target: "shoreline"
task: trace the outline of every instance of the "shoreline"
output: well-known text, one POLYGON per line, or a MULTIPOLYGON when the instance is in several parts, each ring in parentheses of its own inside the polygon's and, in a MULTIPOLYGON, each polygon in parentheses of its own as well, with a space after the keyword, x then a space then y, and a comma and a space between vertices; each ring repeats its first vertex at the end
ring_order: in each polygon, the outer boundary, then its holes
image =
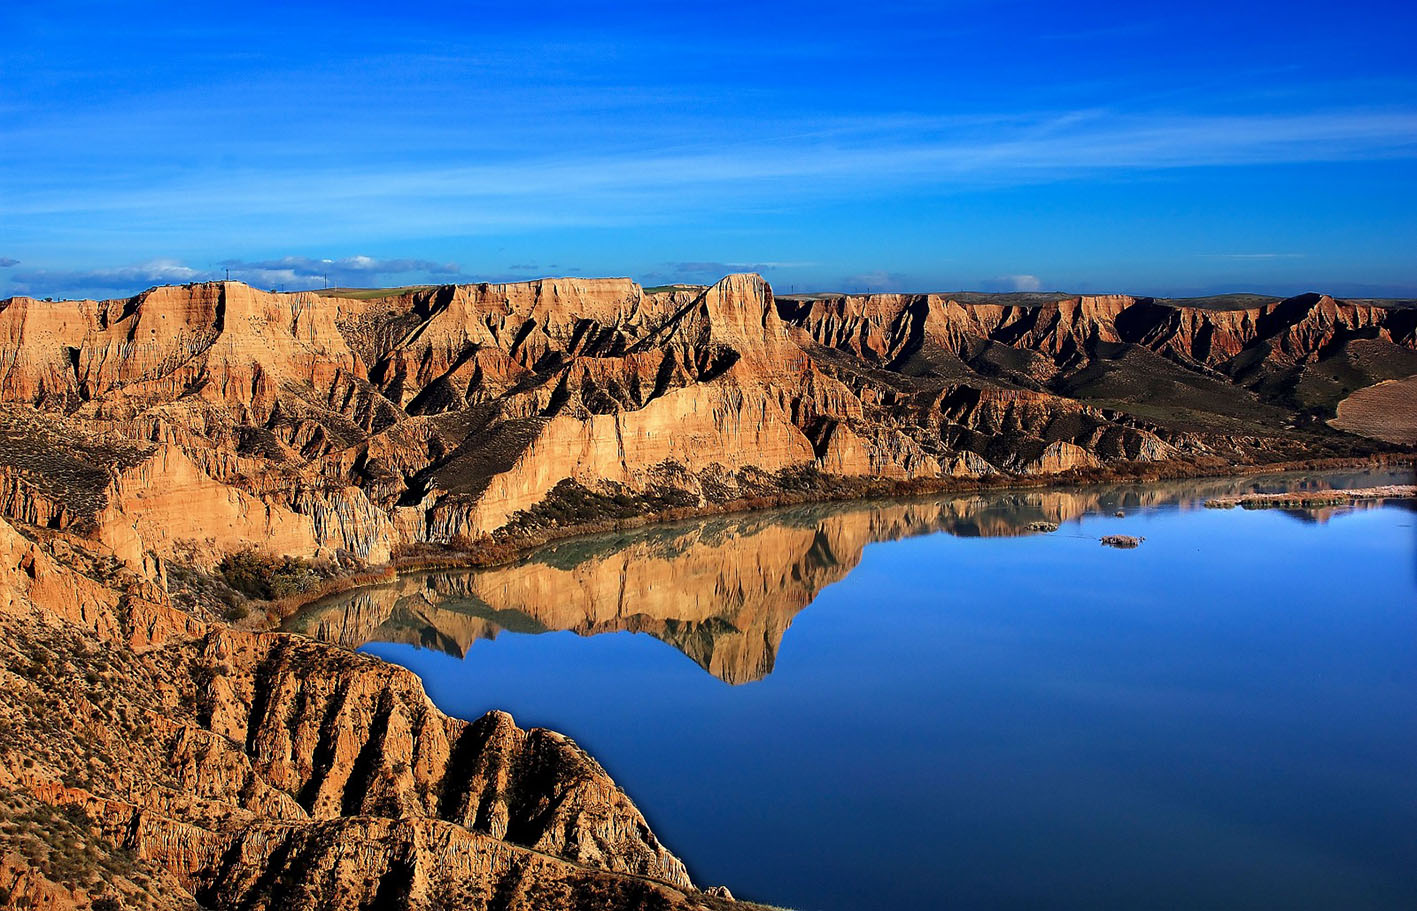
POLYGON ((1107 484, 1236 477, 1247 474, 1268 475, 1296 472, 1406 466, 1417 469, 1417 453, 1398 451, 1368 456, 1294 460, 1247 464, 1129 463, 1114 468, 1090 469, 1045 476, 1011 475, 1002 479, 943 477, 908 481, 820 476, 836 487, 784 491, 771 495, 727 500, 698 507, 680 507, 598 522, 547 526, 533 532, 500 530, 459 546, 421 543, 395 546, 395 554, 387 563, 336 576, 309 591, 269 601, 253 601, 254 612, 264 611, 266 623, 256 629, 279 630, 286 619, 324 599, 364 587, 395 582, 401 575, 427 571, 487 568, 512 564, 546 545, 598 534, 714 517, 754 513, 777 508, 818 503, 841 503, 920 498, 953 493, 961 494, 1048 488, 1085 488, 1107 484))

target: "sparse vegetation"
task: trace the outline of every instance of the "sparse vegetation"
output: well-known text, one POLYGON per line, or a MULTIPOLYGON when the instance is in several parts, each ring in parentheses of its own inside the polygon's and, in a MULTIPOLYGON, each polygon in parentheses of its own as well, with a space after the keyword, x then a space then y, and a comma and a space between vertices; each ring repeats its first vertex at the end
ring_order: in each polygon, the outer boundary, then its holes
POLYGON ((222 581, 233 590, 250 599, 269 601, 292 597, 317 589, 337 575, 337 570, 331 563, 287 556, 279 557, 248 550, 231 554, 224 558, 218 568, 222 581))
POLYGON ((706 286, 684 283, 669 284, 643 287, 644 293, 649 294, 665 293, 679 291, 690 291, 701 290, 706 286))
POLYGON ((608 484, 601 490, 593 490, 567 478, 557 484, 544 499, 529 510, 517 514, 507 523, 510 531, 547 526, 580 526, 592 523, 623 519, 698 505, 698 498, 682 489, 670 488, 658 491, 634 492, 619 484, 608 484))
POLYGON ((1316 509, 1346 505, 1362 500, 1403 499, 1417 498, 1417 485, 1388 485, 1372 488, 1300 491, 1280 493, 1254 493, 1209 499, 1205 503, 1206 508, 1219 509, 1229 509, 1238 506, 1245 509, 1316 509))
MULTIPOLYGON (((89 907, 94 911, 112 911, 123 908, 143 908, 153 905, 152 897, 136 883, 148 878, 132 852, 104 837, 93 820, 79 804, 49 804, 21 791, 0 787, 0 854, 8 854, 43 880, 66 890, 96 896, 89 907), (119 898, 116 884, 122 884, 126 900, 119 898)), ((0 906, 10 907, 15 897, 7 890, 0 897, 0 906)))
POLYGON ((1362 388, 1338 403, 1336 407, 1337 416, 1331 422, 1332 426, 1398 444, 1417 445, 1417 375, 1403 379, 1393 379, 1362 388))
POLYGON ((420 291, 430 290, 439 286, 435 285, 413 285, 400 287, 367 289, 357 288, 338 288, 316 289, 314 293, 322 297, 339 298, 357 300, 375 300, 400 296, 420 291))
POLYGON ((200 617, 220 618, 230 622, 239 622, 250 614, 249 596, 236 589, 220 574, 214 575, 182 563, 169 562, 166 567, 169 594, 175 604, 200 617))

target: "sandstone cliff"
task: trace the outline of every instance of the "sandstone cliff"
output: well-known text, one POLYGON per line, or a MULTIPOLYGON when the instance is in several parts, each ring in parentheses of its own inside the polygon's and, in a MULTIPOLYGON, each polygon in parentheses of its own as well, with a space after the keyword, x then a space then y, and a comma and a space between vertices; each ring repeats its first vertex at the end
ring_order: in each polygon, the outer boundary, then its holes
POLYGON ((248 543, 278 553, 380 562, 401 545, 472 539, 495 531, 547 500, 559 484, 693 505, 753 496, 823 477, 917 479, 1096 472, 1137 462, 1217 465, 1368 452, 1382 445, 1336 431, 1325 422, 1354 387, 1417 373, 1417 312, 1310 295, 1241 309, 1181 305, 1114 295, 1017 300, 979 295, 886 295, 777 298, 759 276, 733 275, 708 288, 649 293, 627 279, 558 279, 518 284, 448 286, 370 300, 266 293, 232 282, 156 288, 127 300, 50 303, 21 298, 0 302, 0 401, 11 449, 0 453, 0 515, 54 527, 82 529, 138 568, 173 559, 205 567, 248 543))
MULTIPOLYGON (((1187 470, 1392 449, 1328 424, 1344 400, 1336 425, 1371 431, 1373 393, 1349 398, 1355 390, 1417 373, 1417 312, 1310 295, 1238 310, 1120 297, 894 295, 778 298, 758 275, 732 275, 710 287, 651 293, 621 278, 452 286, 366 299, 266 293, 232 282, 156 288, 122 301, 0 301, 0 668, 9 700, 0 708, 0 807, 24 824, 0 829, 0 888, 40 908, 85 908, 100 894, 136 907, 219 907, 728 908, 728 900, 698 891, 623 792, 572 741, 548 731, 523 731, 499 712, 469 723, 442 716, 409 673, 327 644, 216 623, 210 602, 189 596, 247 548, 297 570, 357 571, 410 547, 477 546, 488 534, 863 488, 849 482, 1066 476, 1089 481, 1142 464, 1187 470)), ((729 683, 766 675, 793 615, 856 561, 866 540, 940 527, 981 534, 1009 526, 952 505, 916 506, 847 518, 813 515, 781 528, 746 523, 679 541, 645 541, 549 572, 511 565, 482 580, 446 575, 400 580, 317 630, 345 643, 406 613, 446 646, 460 648, 514 614, 544 628, 643 631, 662 638, 729 683)), ((1046 523, 1077 508, 1069 493, 1028 505, 1046 523)))

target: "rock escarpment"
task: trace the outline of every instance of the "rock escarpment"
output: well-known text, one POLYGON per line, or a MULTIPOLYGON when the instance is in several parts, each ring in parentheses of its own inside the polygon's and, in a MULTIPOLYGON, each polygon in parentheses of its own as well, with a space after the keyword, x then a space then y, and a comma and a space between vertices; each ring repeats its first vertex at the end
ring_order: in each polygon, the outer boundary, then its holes
POLYGON ((1013 298, 972 295, 889 295, 777 298, 757 275, 733 275, 708 288, 649 293, 626 279, 558 279, 507 285, 446 286, 372 300, 266 293, 232 282, 156 288, 128 300, 50 303, 18 298, 0 302, 0 393, 6 435, 19 444, 0 454, 0 506, 10 518, 90 533, 136 567, 155 557, 208 565, 245 540, 280 553, 352 557, 378 563, 401 545, 474 539, 517 521, 566 482, 596 491, 703 505, 812 483, 821 476, 921 479, 1098 472, 1133 463, 1225 464, 1359 453, 1378 447, 1325 424, 1351 386, 1417 373, 1417 311, 1310 295, 1231 310, 1118 296, 1013 298))
POLYGON ((632 802, 577 745, 553 731, 520 729, 502 712, 469 723, 445 717, 432 706, 415 675, 377 660, 286 634, 245 632, 201 622, 171 606, 159 588, 71 535, 0 523, 0 672, 9 698, 1 709, 0 798, 18 813, 48 807, 47 846, 0 851, 0 885, 37 907, 82 907, 103 894, 135 907, 180 907, 185 902, 224 908, 389 906, 496 908, 590 907, 599 896, 612 907, 699 908, 724 904, 694 890, 681 862, 659 843, 632 802), (98 857, 122 858, 107 868, 64 861, 85 842, 102 847, 98 857), (60 817, 76 835, 57 832, 60 817))

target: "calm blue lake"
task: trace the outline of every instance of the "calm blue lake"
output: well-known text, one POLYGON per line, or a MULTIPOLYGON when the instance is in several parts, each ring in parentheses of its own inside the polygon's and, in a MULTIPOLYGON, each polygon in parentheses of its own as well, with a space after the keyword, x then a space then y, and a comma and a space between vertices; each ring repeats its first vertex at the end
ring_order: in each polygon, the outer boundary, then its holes
POLYGON ((1219 493, 1388 482, 1371 476, 1290 476, 1084 491, 1039 491, 777 511, 568 542, 510 568, 417 576, 321 604, 293 626, 413 669, 442 710, 471 720, 493 707, 509 710, 521 725, 560 729, 586 747, 626 789, 701 885, 727 884, 737 896, 802 909, 1021 908, 1417 908, 1417 514, 1399 503, 1311 513, 1202 509, 1202 500, 1219 493), (1135 551, 1099 546, 1101 534, 1145 536, 1135 551))

